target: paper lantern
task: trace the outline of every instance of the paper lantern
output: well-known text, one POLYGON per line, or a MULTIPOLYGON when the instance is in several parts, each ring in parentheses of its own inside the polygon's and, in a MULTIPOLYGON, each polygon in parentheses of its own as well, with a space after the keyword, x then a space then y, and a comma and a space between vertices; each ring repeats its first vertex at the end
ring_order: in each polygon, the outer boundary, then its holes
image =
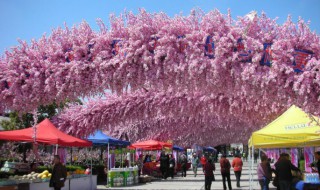
POLYGON ((149 43, 149 48, 148 48, 150 53, 154 54, 156 48, 158 44, 158 39, 160 38, 156 37, 151 37, 150 41, 151 43, 150 45, 149 43))
POLYGON ((182 53, 186 50, 187 46, 187 42, 186 44, 183 40, 185 37, 185 35, 180 35, 179 37, 178 35, 179 45, 179 52, 182 53))
POLYGON ((2 89, 9 89, 11 85, 11 83, 7 81, 3 81, 2 84, 2 89))
POLYGON ((305 50, 301 50, 295 49, 294 57, 293 66, 294 71, 298 73, 303 72, 304 69, 308 61, 309 60, 310 60, 313 54, 311 51, 305 50))
POLYGON ((214 44, 213 39, 211 35, 207 36, 205 43, 205 56, 209 57, 210 59, 214 58, 214 46, 215 48, 214 44))
POLYGON ((264 45, 263 55, 261 60, 260 63, 261 65, 265 65, 271 67, 272 63, 272 52, 271 47, 272 43, 266 43, 262 44, 264 45))
POLYGON ((67 49, 67 50, 65 54, 65 59, 67 63, 68 61, 68 63, 74 60, 73 50, 74 49, 71 48, 67 49))
POLYGON ((112 54, 114 55, 118 55, 120 52, 121 46, 122 48, 121 40, 113 40, 112 45, 111 43, 112 49, 112 54))
POLYGON ((235 52, 239 52, 239 55, 241 62, 249 62, 251 61, 250 57, 251 51, 249 50, 250 51, 246 51, 243 41, 242 37, 241 39, 240 37, 237 41, 237 44, 235 48, 234 49, 235 52))

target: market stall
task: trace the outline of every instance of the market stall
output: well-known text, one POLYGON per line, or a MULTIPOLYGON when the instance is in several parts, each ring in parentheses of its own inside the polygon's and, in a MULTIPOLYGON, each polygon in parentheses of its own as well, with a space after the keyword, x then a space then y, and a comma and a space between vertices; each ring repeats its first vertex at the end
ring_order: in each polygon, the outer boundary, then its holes
MULTIPOLYGON (((111 161, 110 146, 113 146, 120 147, 121 153, 122 153, 122 148, 130 145, 130 142, 121 140, 105 135, 101 130, 97 130, 94 134, 89 136, 87 140, 92 142, 94 146, 107 146, 108 151, 107 152, 107 162, 108 170, 107 183, 110 187, 114 187, 132 185, 136 183, 138 183, 136 179, 137 177, 137 168, 128 167, 126 168, 115 168, 115 166, 111 161)), ((122 164, 122 154, 121 156, 121 161, 120 161, 122 164)), ((120 166, 122 165, 121 163, 120 166)))
MULTIPOLYGON (((18 130, 6 131, 0 132, 0 140, 13 141, 24 142, 41 143, 56 146, 56 154, 58 146, 79 147, 87 147, 92 145, 92 143, 88 141, 76 138, 59 131, 47 118, 41 122, 35 126, 36 128, 36 138, 34 138, 34 127, 18 130)), ((19 189, 42 190, 50 189, 48 182, 51 176, 50 172, 47 170, 41 173, 36 173, 32 172, 26 175, 20 176, 11 176, 9 180, 7 179, 1 181, 0 186, 6 186, 16 184, 14 185, 21 186, 19 189)), ((65 189, 76 189, 79 184, 85 186, 89 184, 89 190, 91 184, 92 188, 96 183, 96 176, 90 175, 85 175, 83 170, 83 172, 71 173, 68 176, 65 189)), ((20 170, 22 166, 27 172, 30 168, 24 168, 27 165, 23 163, 16 163, 6 162, 0 170, 12 170, 12 173, 19 169, 20 170)))
POLYGON ((140 151, 157 151, 157 155, 155 159, 145 160, 142 171, 143 174, 146 174, 155 177, 160 177, 161 175, 160 168, 160 164, 158 161, 157 157, 158 157, 160 153, 159 151, 168 148, 170 151, 173 147, 174 146, 170 143, 153 140, 148 140, 146 141, 138 142, 131 145, 130 147, 140 151))
MULTIPOLYGON (((176 159, 176 172, 177 172, 181 171, 181 167, 180 158, 182 155, 183 153, 184 155, 185 150, 184 148, 176 145, 174 145, 172 149, 173 150, 173 154, 176 159)), ((187 170, 191 168, 191 162, 188 162, 187 165, 187 170)), ((186 157, 188 156, 186 155, 185 155, 186 157)))
MULTIPOLYGON (((312 115, 306 113, 299 108, 293 105, 279 117, 265 127, 257 131, 253 132, 251 137, 248 142, 250 149, 251 147, 250 153, 251 157, 250 176, 251 185, 253 178, 252 174, 254 158, 253 157, 253 153, 255 148, 279 148, 302 147, 316 147, 320 145, 320 138, 319 133, 320 129, 319 122, 319 118, 312 115)), ((252 187, 250 184, 250 190, 252 187)))

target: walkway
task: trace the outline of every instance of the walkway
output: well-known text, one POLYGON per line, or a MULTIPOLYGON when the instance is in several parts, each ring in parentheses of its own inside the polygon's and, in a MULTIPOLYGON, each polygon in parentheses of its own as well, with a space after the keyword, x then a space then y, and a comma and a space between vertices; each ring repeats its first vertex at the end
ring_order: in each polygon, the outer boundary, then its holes
MULTIPOLYGON (((180 175, 176 175, 174 179, 169 178, 166 180, 156 180, 146 184, 140 184, 135 186, 125 187, 111 188, 107 188, 104 186, 100 186, 96 187, 100 190, 105 189, 141 189, 185 189, 204 190, 204 177, 201 167, 198 171, 198 176, 194 177, 191 168, 187 173, 187 177, 183 179, 180 175)), ((236 181, 233 172, 231 173, 232 187, 234 189, 238 189, 247 190, 249 189, 249 166, 247 162, 244 163, 242 178, 241 176, 241 188, 236 188, 236 181)), ((213 182, 211 189, 219 190, 223 190, 222 177, 220 173, 220 165, 216 162, 216 167, 217 169, 215 173, 215 177, 216 181, 213 182)), ((255 181, 253 185, 254 189, 261 189, 257 181, 256 172, 254 170, 254 177, 255 181)), ((271 183, 269 187, 273 187, 271 183)))

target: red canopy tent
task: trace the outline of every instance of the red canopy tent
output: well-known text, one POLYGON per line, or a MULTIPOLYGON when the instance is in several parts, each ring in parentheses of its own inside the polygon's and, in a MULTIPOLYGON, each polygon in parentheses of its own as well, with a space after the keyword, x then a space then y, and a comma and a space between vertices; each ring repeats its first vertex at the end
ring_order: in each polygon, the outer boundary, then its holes
MULTIPOLYGON (((49 119, 45 119, 36 126, 37 127, 36 142, 41 143, 53 145, 66 146, 87 147, 92 145, 92 142, 80 139, 77 138, 66 134, 57 129, 49 119)), ((30 142, 34 142, 34 138, 33 137, 34 131, 33 127, 32 127, 24 129, 0 132, 0 140, 15 141, 30 142)))
POLYGON ((170 143, 162 142, 154 140, 148 140, 146 141, 138 142, 131 145, 130 148, 140 149, 147 150, 160 150, 164 148, 172 148, 173 145, 170 143))

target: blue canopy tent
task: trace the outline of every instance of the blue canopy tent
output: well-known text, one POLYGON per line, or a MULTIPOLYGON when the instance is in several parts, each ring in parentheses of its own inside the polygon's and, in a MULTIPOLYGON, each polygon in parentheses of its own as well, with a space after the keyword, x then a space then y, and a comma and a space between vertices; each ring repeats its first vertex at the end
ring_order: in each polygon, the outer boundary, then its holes
MULTIPOLYGON (((114 146, 118 146, 125 147, 130 145, 131 144, 129 141, 125 141, 121 140, 108 136, 105 134, 100 130, 99 130, 94 133, 94 134, 89 136, 87 139, 87 140, 92 142, 93 144, 93 145, 97 146, 108 145, 108 158, 107 162, 108 170, 110 167, 109 163, 110 156, 109 151, 110 153, 110 145, 114 146)), ((109 183, 108 179, 107 178, 107 183, 109 183)), ((122 157, 121 155, 121 159, 122 161, 122 157)))
POLYGON ((173 150, 179 151, 183 151, 186 150, 182 147, 175 145, 173 146, 173 150))
POLYGON ((92 142, 95 145, 103 145, 124 146, 129 146, 130 144, 130 142, 129 141, 125 141, 119 140, 115 138, 108 136, 105 134, 100 130, 99 130, 94 133, 94 134, 89 136, 87 139, 87 140, 92 142))
POLYGON ((203 151, 208 152, 212 152, 210 153, 216 152, 218 151, 214 148, 209 146, 210 147, 205 147, 204 146, 203 151))

